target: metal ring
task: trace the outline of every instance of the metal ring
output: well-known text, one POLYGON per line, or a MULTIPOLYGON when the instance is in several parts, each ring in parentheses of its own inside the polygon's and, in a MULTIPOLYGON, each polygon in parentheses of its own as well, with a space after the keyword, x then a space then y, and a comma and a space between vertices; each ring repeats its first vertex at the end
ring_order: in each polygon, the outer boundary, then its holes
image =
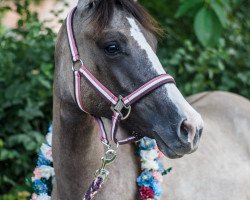
POLYGON ((127 115, 124 117, 122 113, 122 120, 126 120, 129 116, 131 112, 131 106, 127 107, 125 107, 128 111, 127 115))
POLYGON ((79 71, 80 68, 76 70, 75 67, 75 66, 79 61, 82 66, 84 65, 84 64, 82 60, 80 59, 78 60, 73 62, 72 69, 72 71, 79 71))

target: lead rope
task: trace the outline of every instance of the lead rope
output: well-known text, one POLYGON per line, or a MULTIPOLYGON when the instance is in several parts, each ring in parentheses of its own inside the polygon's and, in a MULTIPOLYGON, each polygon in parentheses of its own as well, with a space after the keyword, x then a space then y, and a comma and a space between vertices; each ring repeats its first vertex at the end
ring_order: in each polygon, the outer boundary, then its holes
MULTIPOLYGON (((73 26, 73 19, 76 7, 72 9, 67 18, 67 32, 70 49, 72 56, 73 65, 72 68, 74 75, 75 100, 79 107, 83 112, 88 113, 84 107, 81 97, 81 90, 80 86, 82 77, 86 79, 100 94, 103 98, 111 104, 111 109, 113 113, 111 125, 111 141, 115 142, 118 145, 126 144, 136 140, 136 137, 132 136, 128 138, 122 140, 118 140, 117 137, 118 124, 129 117, 131 110, 131 105, 146 95, 160 86, 167 83, 175 83, 174 79, 168 74, 163 74, 151 80, 139 88, 129 95, 125 97, 121 96, 117 97, 96 79, 84 65, 83 61, 80 58, 74 35, 73 26), (80 64, 80 68, 75 70, 75 65, 80 64), (126 112, 124 115, 124 110, 126 112)), ((88 200, 92 199, 101 187, 105 181, 109 174, 108 169, 107 171, 106 166, 112 163, 115 159, 117 155, 116 151, 112 149, 107 136, 104 125, 100 117, 94 117, 96 122, 99 128, 100 139, 104 146, 105 152, 104 157, 102 157, 102 166, 96 171, 95 178, 91 184, 89 188, 85 194, 83 200, 88 200)))
POLYGON ((105 181, 109 174, 109 172, 106 168, 106 166, 112 163, 116 158, 117 154, 115 150, 111 149, 111 146, 109 145, 105 145, 106 149, 106 153, 105 154, 103 158, 102 156, 102 164, 101 168, 96 171, 95 178, 91 184, 89 188, 85 194, 83 200, 89 200, 93 199, 102 185, 105 181))
POLYGON ((98 191, 101 187, 104 182, 103 178, 101 177, 96 177, 94 181, 92 183, 90 187, 85 194, 84 198, 82 199, 85 200, 90 200, 94 198, 95 194, 97 194, 98 191))

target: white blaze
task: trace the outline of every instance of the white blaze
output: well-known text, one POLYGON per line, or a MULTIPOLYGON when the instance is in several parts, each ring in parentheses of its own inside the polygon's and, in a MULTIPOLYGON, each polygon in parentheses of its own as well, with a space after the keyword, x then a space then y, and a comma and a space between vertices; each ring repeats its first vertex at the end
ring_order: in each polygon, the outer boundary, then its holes
POLYGON ((165 71, 162 66, 158 58, 153 50, 145 38, 143 34, 133 18, 127 18, 131 27, 130 32, 131 32, 131 36, 136 40, 141 49, 145 50, 149 60, 152 64, 152 66, 156 71, 159 74, 165 74, 165 71))
MULTIPOLYGON (((170 100, 176 105, 179 110, 183 112, 183 113, 187 118, 187 120, 193 121, 195 125, 196 124, 198 128, 203 126, 203 122, 200 115, 194 110, 184 98, 177 88, 174 84, 165 84, 164 86, 166 89, 166 93, 167 93, 170 100)), ((160 76, 160 74, 164 74, 166 73, 161 64, 158 58, 153 50, 147 41, 136 22, 133 18, 127 18, 130 25, 131 26, 130 31, 131 35, 138 44, 140 48, 146 51, 147 56, 149 60, 152 64, 152 66, 160 76)))

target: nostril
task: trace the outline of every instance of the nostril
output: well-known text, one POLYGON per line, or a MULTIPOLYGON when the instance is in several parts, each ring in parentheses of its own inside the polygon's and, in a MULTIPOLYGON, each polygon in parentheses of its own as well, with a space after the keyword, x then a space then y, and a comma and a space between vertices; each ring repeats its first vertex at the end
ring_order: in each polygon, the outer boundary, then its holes
POLYGON ((180 132, 181 130, 181 135, 186 139, 188 139, 188 131, 186 127, 185 128, 185 124, 184 121, 181 125, 181 129, 180 132))
POLYGON ((203 132, 203 128, 200 128, 198 131, 199 138, 201 138, 203 132))
POLYGON ((196 134, 196 128, 190 121, 186 120, 184 120, 181 125, 179 135, 178 135, 182 142, 185 143, 191 143, 192 145, 195 136, 196 134))
POLYGON ((186 127, 185 128, 185 123, 183 123, 187 120, 185 120, 181 123, 180 130, 178 132, 178 136, 181 141, 181 142, 186 143, 187 143, 188 139, 188 131, 186 127))

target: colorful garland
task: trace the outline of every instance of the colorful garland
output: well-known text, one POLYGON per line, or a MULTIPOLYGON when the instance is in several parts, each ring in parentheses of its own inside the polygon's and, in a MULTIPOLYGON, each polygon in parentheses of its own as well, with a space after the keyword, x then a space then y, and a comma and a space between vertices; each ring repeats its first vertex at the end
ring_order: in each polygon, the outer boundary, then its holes
POLYGON ((141 158, 141 166, 142 172, 138 178, 137 179, 137 183, 139 187, 139 192, 140 200, 158 200, 162 193, 162 188, 160 184, 161 184, 163 180, 163 176, 167 174, 171 171, 171 168, 165 170, 163 164, 161 160, 164 156, 160 150, 158 148, 155 140, 145 137, 144 138, 140 140, 138 146, 139 150, 139 154, 141 158))
MULTIPOLYGON (((157 200, 161 196, 162 192, 162 188, 160 184, 163 180, 163 175, 165 175, 171 171, 171 168, 165 170, 161 161, 161 159, 164 155, 160 152, 156 144, 155 140, 145 137, 138 142, 138 153, 141 158, 141 164, 142 172, 137 179, 137 183, 139 187, 139 192, 140 200, 157 200)), ((34 175, 32 178, 34 192, 31 200, 51 200, 52 184, 55 174, 53 166, 52 151, 52 126, 50 126, 46 138, 46 143, 42 144, 38 157, 37 166, 34 171, 34 175)))
POLYGON ((32 178, 34 192, 32 196, 32 200, 51 200, 52 184, 55 173, 54 172, 52 154, 52 126, 50 126, 48 130, 48 132, 46 138, 47 143, 42 145, 40 149, 40 151, 38 155, 37 166, 34 171, 34 175, 32 178))

